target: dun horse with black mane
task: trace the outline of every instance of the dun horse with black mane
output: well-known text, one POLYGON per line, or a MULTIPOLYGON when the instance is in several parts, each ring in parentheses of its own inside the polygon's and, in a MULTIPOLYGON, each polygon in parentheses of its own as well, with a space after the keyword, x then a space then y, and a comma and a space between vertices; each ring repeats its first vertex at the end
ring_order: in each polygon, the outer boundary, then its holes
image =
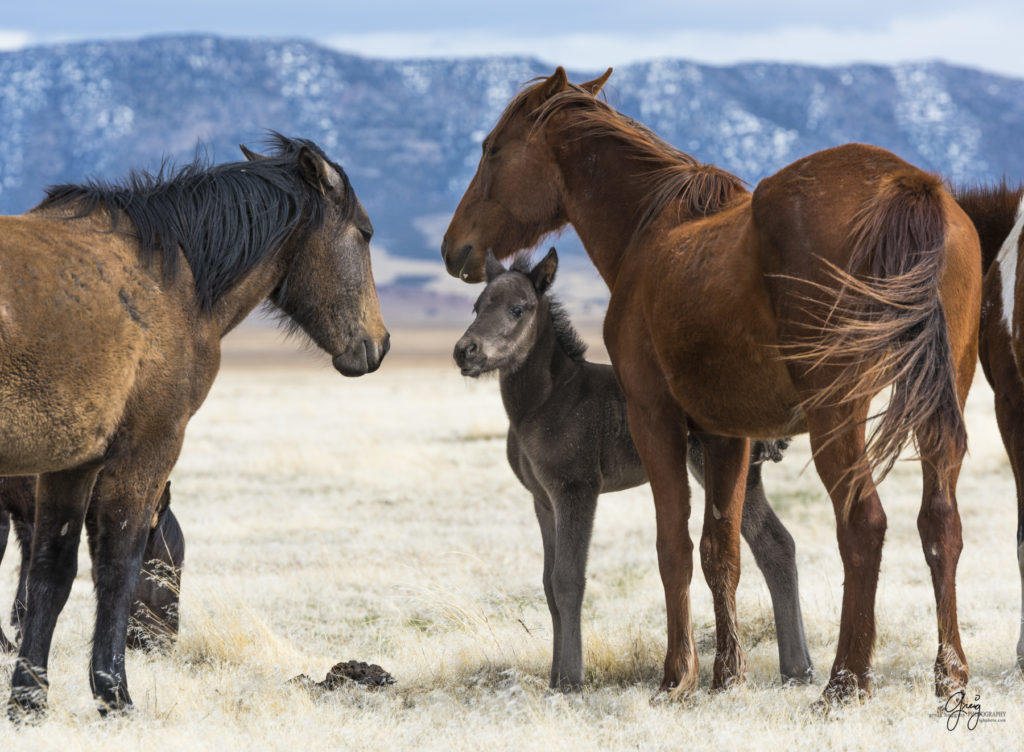
POLYGON ((692 690, 699 680, 689 601, 693 548, 687 528, 691 500, 685 470, 688 429, 702 433, 708 494, 699 553, 714 602, 717 641, 712 684, 719 688, 744 679, 746 661, 738 639, 735 592, 739 574, 740 520, 750 440, 810 432, 815 466, 833 502, 845 579, 837 653, 823 699, 830 703, 869 689, 875 633, 874 605, 886 519, 874 485, 911 440, 921 456, 923 498, 918 525, 935 592, 938 629, 935 687, 940 696, 965 686, 968 674, 956 616, 955 572, 962 543, 955 488, 967 439, 961 410, 975 370, 981 275, 977 233, 940 181, 879 148, 852 144, 807 156, 761 182, 751 195, 736 177, 685 155, 596 98, 611 72, 585 84, 570 85, 562 68, 518 93, 483 143, 480 164, 443 237, 442 255, 450 273, 472 282, 483 280, 487 250, 502 260, 571 222, 611 293, 603 334, 627 402, 630 429, 651 483, 656 509, 658 554, 667 607, 668 641, 662 689, 692 690), (871 397, 888 386, 893 390, 887 409, 869 439, 865 435, 871 397))
POLYGON ((213 167, 194 162, 168 177, 136 173, 119 186, 95 183, 52 187, 43 203, 24 215, 0 219, 0 474, 40 474, 30 570, 28 604, 8 709, 13 720, 44 710, 48 685, 47 663, 54 626, 75 578, 79 538, 89 498, 97 612, 90 672, 92 690, 102 712, 130 705, 124 658, 129 611, 152 515, 180 451, 187 422, 203 401, 219 369, 220 339, 265 299, 332 357, 335 368, 350 377, 376 370, 388 349, 389 337, 382 320, 370 267, 369 242, 373 229, 344 171, 311 142, 274 135, 272 155, 213 167))

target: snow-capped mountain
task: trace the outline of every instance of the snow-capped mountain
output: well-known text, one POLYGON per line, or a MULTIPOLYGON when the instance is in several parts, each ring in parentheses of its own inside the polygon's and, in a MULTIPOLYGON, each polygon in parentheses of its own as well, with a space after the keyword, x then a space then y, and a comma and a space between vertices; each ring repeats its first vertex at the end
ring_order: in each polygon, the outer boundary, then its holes
MULTIPOLYGON (((387 61, 355 57, 303 41, 238 40, 206 36, 169 36, 134 40, 53 45, 0 53, 0 213, 22 212, 38 202, 46 185, 92 177, 117 178, 132 168, 158 169, 163 160, 188 161, 199 144, 214 161, 239 159, 238 142, 255 146, 268 128, 314 140, 346 168, 377 229, 376 241, 392 256, 436 260, 441 232, 476 167, 480 142, 523 81, 552 72, 549 65, 525 58, 387 61)), ((885 146, 914 163, 958 182, 1024 178, 1024 81, 938 63, 824 68, 781 64, 705 65, 683 60, 661 60, 618 68, 606 90, 611 105, 643 122, 680 149, 739 174, 751 184, 802 155, 846 141, 863 141, 885 146)), ((584 80, 600 71, 570 71, 571 80, 584 80)))

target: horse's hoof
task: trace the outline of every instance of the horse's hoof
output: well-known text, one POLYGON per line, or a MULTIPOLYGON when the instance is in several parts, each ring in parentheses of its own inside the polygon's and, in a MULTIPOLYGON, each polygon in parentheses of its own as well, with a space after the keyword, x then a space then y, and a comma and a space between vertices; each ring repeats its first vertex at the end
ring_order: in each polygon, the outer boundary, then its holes
POLYGON ((46 699, 46 690, 41 687, 14 687, 7 708, 9 720, 16 724, 30 724, 37 723, 42 720, 46 713, 47 706, 46 699))
POLYGON ((969 673, 967 665, 954 650, 940 645, 937 658, 934 665, 935 695, 942 700, 960 691, 965 691, 967 686, 969 673))
POLYGON ((813 684, 815 677, 813 667, 809 667, 804 670, 786 671, 781 673, 782 684, 787 687, 792 686, 807 686, 813 684))
POLYGON ((98 711, 101 717, 118 716, 123 715, 132 709, 132 701, 128 692, 126 684, 122 681, 111 681, 98 674, 93 676, 93 692, 98 711))

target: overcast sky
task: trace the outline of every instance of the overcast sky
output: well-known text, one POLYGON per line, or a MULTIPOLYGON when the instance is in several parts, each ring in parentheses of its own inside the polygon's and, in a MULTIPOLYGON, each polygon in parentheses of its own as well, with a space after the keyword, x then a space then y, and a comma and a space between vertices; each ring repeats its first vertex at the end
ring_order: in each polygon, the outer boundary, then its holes
POLYGON ((721 0, 699 3, 676 0, 565 1, 521 0, 494 3, 483 0, 277 0, 268 3, 261 0, 64 0, 33 2, 6 0, 0 16, 0 50, 70 39, 123 38, 159 33, 204 32, 243 37, 301 37, 362 55, 385 57, 441 57, 500 54, 527 54, 578 69, 595 70, 639 60, 672 57, 715 63, 761 60, 830 64, 938 59, 1024 78, 1024 0, 861 0, 847 4, 825 0, 721 0))

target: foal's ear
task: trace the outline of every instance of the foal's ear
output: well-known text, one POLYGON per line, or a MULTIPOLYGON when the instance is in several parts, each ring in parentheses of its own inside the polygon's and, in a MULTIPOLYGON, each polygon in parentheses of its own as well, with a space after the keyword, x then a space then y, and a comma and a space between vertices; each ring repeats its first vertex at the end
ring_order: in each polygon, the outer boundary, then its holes
POLYGON ((603 75, 591 81, 579 84, 580 87, 595 97, 602 89, 612 74, 613 69, 610 66, 603 75))
POLYGON ((506 271, 501 262, 497 260, 492 251, 488 248, 485 259, 485 265, 486 281, 489 283, 495 278, 506 271))
POLYGON ((325 194, 332 189, 331 175, 334 169, 320 156, 306 146, 301 146, 298 155, 298 162, 300 173, 306 181, 321 193, 325 194))
POLYGON ((541 94, 546 99, 565 90, 568 86, 568 80, 566 72, 562 66, 558 66, 555 71, 545 82, 542 86, 541 94))
POLYGON ((251 150, 243 144, 239 144, 239 147, 247 161, 256 161, 266 159, 268 158, 251 150))
POLYGON ((547 255, 527 274, 539 294, 544 294, 550 287, 554 279, 558 264, 558 258, 556 250, 553 246, 547 253, 547 255))

